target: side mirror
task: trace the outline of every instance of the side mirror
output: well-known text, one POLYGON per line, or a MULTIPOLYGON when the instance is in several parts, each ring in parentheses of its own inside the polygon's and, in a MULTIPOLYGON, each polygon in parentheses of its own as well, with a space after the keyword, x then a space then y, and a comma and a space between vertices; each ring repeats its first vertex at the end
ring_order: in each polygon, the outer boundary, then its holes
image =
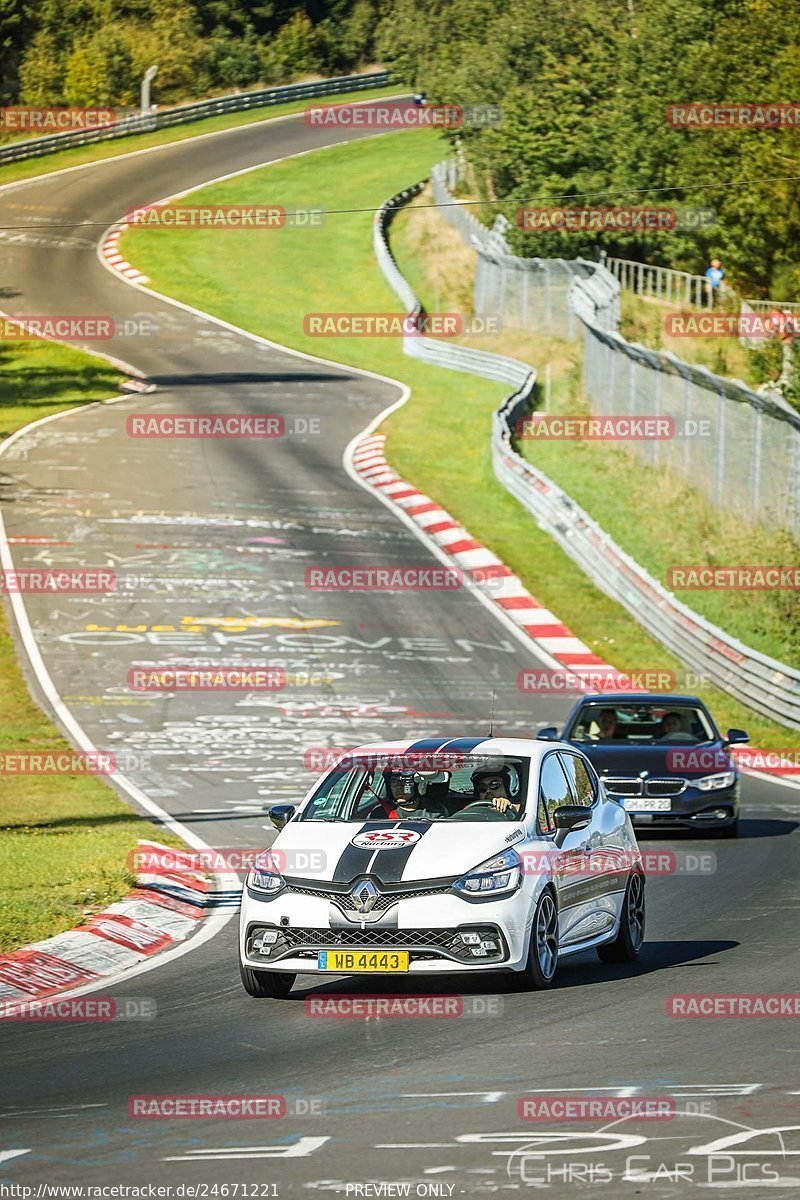
POLYGON ((749 736, 745 731, 738 729, 729 729, 726 736, 726 744, 730 745, 741 744, 749 742, 749 736))
POLYGON ((268 815, 274 827, 279 831, 284 828, 296 811, 293 805, 282 804, 271 807, 268 811, 268 815))
POLYGON ((537 740, 554 741, 558 741, 558 732, 557 727, 552 726, 550 727, 546 727, 540 730, 537 735, 537 740))
POLYGON ((590 824, 592 813, 587 807, 580 805, 564 805, 555 809, 553 816, 554 823, 556 830, 576 830, 584 828, 590 824))

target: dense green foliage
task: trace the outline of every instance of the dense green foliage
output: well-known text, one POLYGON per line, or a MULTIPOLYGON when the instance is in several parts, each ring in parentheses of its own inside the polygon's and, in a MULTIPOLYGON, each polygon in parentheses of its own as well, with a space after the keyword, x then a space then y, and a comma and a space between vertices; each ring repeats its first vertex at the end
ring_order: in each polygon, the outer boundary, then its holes
POLYGON ((380 16, 379 7, 364 0, 301 3, 296 0, 0 0, 0 103, 95 105, 128 105, 138 103, 140 78, 150 63, 160 65, 152 96, 161 104, 201 97, 209 92, 285 81, 304 75, 344 73, 369 62, 373 53, 373 35, 380 16))
POLYGON ((152 97, 161 104, 247 86, 352 70, 379 59, 403 81, 426 89, 431 99, 453 103, 501 105, 504 119, 494 128, 467 128, 455 134, 475 169, 474 183, 489 209, 508 215, 516 247, 525 254, 595 257, 601 247, 611 253, 701 272, 714 255, 722 259, 730 282, 748 294, 784 299, 800 296, 800 192, 792 176, 800 176, 800 128, 679 130, 666 123, 667 105, 697 101, 762 103, 793 100, 800 80, 799 0, 536 0, 299 0, 0 0, 0 102, 135 105, 142 71, 151 63, 160 64, 152 97), (678 204, 717 209, 716 225, 695 231, 618 233, 521 231, 516 225, 517 211, 527 200, 543 206, 568 199, 605 205, 678 204))
POLYGON ((750 294, 768 294, 781 300, 800 295, 800 193, 797 182, 767 183, 773 177, 800 176, 800 132, 795 129, 676 130, 667 124, 665 109, 670 104, 705 101, 759 103, 797 100, 800 77, 797 0, 537 0, 429 0, 421 21, 419 0, 398 0, 379 27, 377 45, 385 63, 428 90, 430 98, 455 103, 499 103, 505 118, 495 129, 465 129, 460 136, 481 194, 511 220, 517 245, 524 254, 594 257, 598 243, 611 253, 701 272, 714 254, 722 259, 730 279, 750 294), (714 207, 718 214, 716 227, 694 233, 611 234, 523 232, 516 228, 516 212, 525 199, 551 205, 567 196, 609 205, 673 203, 714 207))

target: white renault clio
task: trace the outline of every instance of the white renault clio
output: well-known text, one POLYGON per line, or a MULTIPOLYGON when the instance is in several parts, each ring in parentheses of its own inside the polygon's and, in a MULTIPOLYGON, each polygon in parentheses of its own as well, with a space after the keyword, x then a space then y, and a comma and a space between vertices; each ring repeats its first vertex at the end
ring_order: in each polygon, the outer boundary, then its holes
POLYGON ((589 760, 572 745, 531 740, 471 737, 366 745, 337 760, 300 804, 272 807, 269 815, 280 832, 273 845, 257 859, 244 884, 240 920, 240 969, 244 987, 252 997, 285 997, 298 975, 435 974, 503 970, 525 988, 546 988, 552 983, 559 959, 594 947, 604 962, 634 961, 643 943, 645 925, 644 876, 634 830, 623 806, 607 794, 589 760))

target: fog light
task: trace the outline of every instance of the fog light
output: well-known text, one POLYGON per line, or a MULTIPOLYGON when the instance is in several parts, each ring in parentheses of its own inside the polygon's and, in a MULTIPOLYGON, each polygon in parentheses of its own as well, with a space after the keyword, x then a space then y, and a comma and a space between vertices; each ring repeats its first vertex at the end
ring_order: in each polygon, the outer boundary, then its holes
POLYGON ((458 935, 464 945, 477 946, 481 943, 481 937, 479 933, 475 932, 463 932, 458 935))
POLYGON ((474 956, 482 957, 486 955, 486 951, 481 947, 471 947, 471 954, 474 956))
POLYGON ((493 952, 497 950, 497 944, 495 940, 485 940, 480 942, 481 949, 486 951, 493 952))
POLYGON ((251 941, 251 952, 269 955, 271 947, 277 943, 279 935, 277 930, 261 930, 251 941))

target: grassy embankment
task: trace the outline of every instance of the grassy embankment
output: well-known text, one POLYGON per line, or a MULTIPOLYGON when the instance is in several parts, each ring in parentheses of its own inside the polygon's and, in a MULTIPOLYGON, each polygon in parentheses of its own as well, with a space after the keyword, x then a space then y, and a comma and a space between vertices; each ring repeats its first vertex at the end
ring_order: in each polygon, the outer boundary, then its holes
MULTIPOLYGON (((364 210, 335 213, 321 228, 309 231, 289 228, 269 233, 209 230, 192 232, 192 256, 185 254, 185 234, 163 229, 132 229, 124 235, 124 254, 151 278, 153 287, 287 346, 400 378, 412 388, 412 400, 387 421, 387 456, 398 471, 438 500, 517 572, 536 597, 561 616, 590 647, 621 669, 663 667, 681 673, 681 666, 620 607, 603 596, 494 479, 489 448, 490 414, 505 392, 503 386, 430 367, 404 357, 399 341, 383 339, 314 338, 303 331, 303 315, 309 311, 398 311, 397 302, 374 263, 371 246, 371 213, 387 196, 426 174, 442 151, 430 132, 391 134, 268 167, 194 194, 205 202, 258 202, 278 195, 286 206, 314 206, 322 195, 325 209, 364 210)), ((467 308, 470 263, 459 238, 434 214, 411 207, 395 222, 393 243, 400 265, 421 293, 430 311, 467 308)), ((579 405, 579 346, 521 333, 494 339, 475 339, 472 343, 518 355, 539 366, 549 360, 553 368, 553 405, 579 405)), ((757 745, 790 746, 793 734, 765 720, 715 688, 700 689, 722 725, 748 727, 757 745)), ((599 476, 616 470, 616 452, 600 447, 606 459, 595 464, 599 476)), ((698 539, 705 537, 705 512, 688 523, 698 539)), ((626 521, 645 525, 641 509, 629 508, 626 521)), ((567 462, 574 448, 551 443, 567 462)), ((647 498, 647 523, 657 498, 647 498)), ((722 541, 716 549, 726 556, 729 543, 722 541)), ((544 466, 556 475, 557 462, 544 466)))

